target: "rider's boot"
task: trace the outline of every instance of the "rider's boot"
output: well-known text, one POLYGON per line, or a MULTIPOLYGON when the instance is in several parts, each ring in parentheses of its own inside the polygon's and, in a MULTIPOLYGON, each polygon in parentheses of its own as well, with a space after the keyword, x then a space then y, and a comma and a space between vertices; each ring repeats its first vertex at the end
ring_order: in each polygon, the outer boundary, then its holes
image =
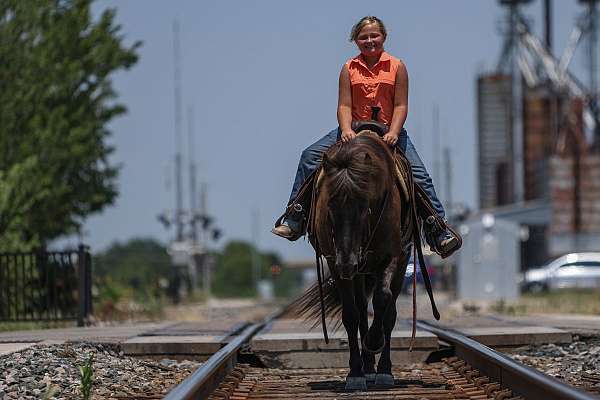
POLYGON ((425 234, 425 238, 431 250, 437 253, 443 258, 448 257, 456 251, 462 246, 462 238, 453 230, 448 226, 447 221, 440 216, 436 211, 427 195, 419 186, 415 184, 416 196, 418 213, 423 223, 423 230, 425 234))
POLYGON ((445 221, 430 214, 424 221, 423 226, 426 240, 432 250, 444 258, 448 257, 461 247, 461 241, 457 234, 448 227, 445 221))
POLYGON ((274 228, 270 231, 274 234, 289 240, 294 241, 300 238, 302 235, 298 228, 295 229, 291 227, 296 225, 296 223, 291 221, 285 221, 280 225, 274 228))
POLYGON ((292 209, 292 206, 288 207, 288 209, 285 214, 285 216, 280 224, 276 225, 271 231, 275 235, 279 236, 291 241, 295 241, 301 237, 303 233, 302 230, 303 213, 303 209, 300 204, 295 204, 292 209))

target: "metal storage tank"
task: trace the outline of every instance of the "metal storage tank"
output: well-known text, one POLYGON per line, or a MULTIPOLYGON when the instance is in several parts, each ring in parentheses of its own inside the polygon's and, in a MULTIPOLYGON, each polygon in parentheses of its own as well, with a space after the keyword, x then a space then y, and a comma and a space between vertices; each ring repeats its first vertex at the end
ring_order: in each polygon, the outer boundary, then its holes
POLYGON ((549 158, 553 152, 557 137, 558 117, 559 111, 558 99, 544 87, 526 89, 523 108, 524 164, 524 196, 526 200, 549 199, 549 158))
POLYGON ((521 230, 519 225, 513 222, 496 218, 491 214, 485 214, 479 218, 469 221, 460 228, 464 238, 463 249, 458 253, 457 276, 457 296, 462 299, 481 299, 492 300, 517 298, 519 294, 518 277, 520 262, 520 244, 521 230))
POLYGON ((514 186, 513 182, 512 157, 511 87, 511 75, 497 74, 479 75, 477 83, 478 140, 479 174, 479 190, 480 208, 488 208, 503 204, 507 204, 513 201, 514 186))

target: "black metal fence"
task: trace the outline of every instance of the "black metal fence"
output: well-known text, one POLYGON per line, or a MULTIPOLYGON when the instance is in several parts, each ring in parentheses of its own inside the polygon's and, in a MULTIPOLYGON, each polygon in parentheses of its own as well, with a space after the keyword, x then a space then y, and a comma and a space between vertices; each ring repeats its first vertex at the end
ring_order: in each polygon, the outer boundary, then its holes
POLYGON ((79 326, 83 326, 87 318, 92 312, 91 290, 92 280, 91 255, 85 246, 81 246, 75 251, 52 252, 44 251, 0 253, 0 321, 16 322, 21 321, 46 321, 77 320, 79 326))

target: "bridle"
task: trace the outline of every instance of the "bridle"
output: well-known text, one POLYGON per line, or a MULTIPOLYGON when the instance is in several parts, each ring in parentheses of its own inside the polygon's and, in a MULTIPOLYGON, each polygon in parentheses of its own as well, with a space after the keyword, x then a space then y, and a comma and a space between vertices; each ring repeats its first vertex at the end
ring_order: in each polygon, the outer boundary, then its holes
MULTIPOLYGON (((390 190, 386 190, 375 226, 371 230, 370 224, 368 224, 369 234, 367 241, 365 246, 360 246, 358 265, 358 274, 369 274, 365 271, 367 260, 368 254, 372 252, 370 249, 371 244, 379 226, 382 219, 384 213, 387 207, 390 190)), ((371 209, 369 207, 369 214, 371 213, 371 209)), ((367 220, 370 222, 370 219, 367 220)))
MULTIPOLYGON (((372 230, 370 223, 371 219, 367 217, 368 234, 367 238, 359 247, 359 255, 357 273, 360 274, 369 274, 370 272, 365 271, 368 254, 374 252, 370 248, 372 242, 383 217, 383 215, 387 207, 389 195, 390 191, 386 189, 384 195, 376 222, 372 230)), ((333 229, 334 223, 334 220, 329 210, 328 215, 329 223, 332 228, 331 231, 331 236, 334 249, 336 248, 335 239, 335 233, 333 229)), ((372 215, 372 210, 368 206, 368 215, 372 215)), ((325 255, 326 259, 329 256, 325 255)))

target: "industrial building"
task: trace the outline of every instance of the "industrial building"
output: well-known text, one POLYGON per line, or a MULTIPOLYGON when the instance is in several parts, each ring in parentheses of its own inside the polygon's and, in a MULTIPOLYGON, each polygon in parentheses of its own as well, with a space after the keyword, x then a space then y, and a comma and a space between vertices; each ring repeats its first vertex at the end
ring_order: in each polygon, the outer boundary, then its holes
POLYGON ((526 268, 541 264, 552 257, 570 252, 600 250, 600 147, 597 99, 596 59, 597 37, 597 0, 579 0, 583 12, 576 22, 567 47, 561 57, 554 56, 552 48, 552 0, 543 0, 545 37, 542 41, 533 34, 520 8, 532 0, 499 0, 506 11, 504 45, 495 71, 477 76, 479 187, 480 210, 501 219, 508 219, 529 229, 528 239, 521 246, 521 266, 526 268), (570 73, 569 65, 580 43, 584 43, 589 75, 587 82, 583 83, 570 73))

